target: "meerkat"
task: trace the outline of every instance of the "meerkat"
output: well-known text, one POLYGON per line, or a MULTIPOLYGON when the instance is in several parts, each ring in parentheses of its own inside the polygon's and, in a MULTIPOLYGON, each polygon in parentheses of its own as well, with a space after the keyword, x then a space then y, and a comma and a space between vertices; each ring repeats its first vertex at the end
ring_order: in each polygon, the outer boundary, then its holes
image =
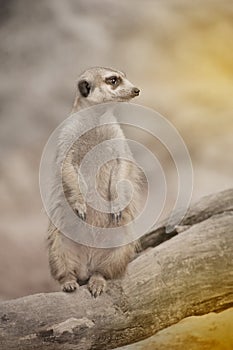
MULTIPOLYGON (((65 196, 72 209, 80 219, 91 225, 99 227, 113 227, 126 224, 135 218, 140 200, 141 176, 141 170, 131 162, 121 159, 121 150, 115 149, 116 159, 110 161, 103 165, 99 174, 96 179, 98 190, 103 198, 111 203, 117 196, 116 188, 117 182, 123 179, 129 179, 134 189, 134 194, 129 204, 122 210, 116 205, 110 208, 109 213, 97 211, 86 202, 78 181, 78 170, 83 157, 96 145, 106 140, 119 139, 126 140, 119 123, 109 125, 102 125, 89 131, 76 140, 65 156, 62 173, 62 180, 65 196)), ((77 243, 67 237, 50 221, 48 232, 48 246, 50 270, 52 275, 60 284, 63 291, 68 292, 73 292, 81 285, 86 284, 91 294, 96 297, 106 290, 106 280, 119 278, 124 275, 128 264, 134 256, 137 244, 135 241, 121 246, 110 248, 97 248, 77 243)), ((108 102, 126 102, 139 95, 140 90, 131 83, 123 72, 107 68, 95 67, 85 71, 78 79, 75 100, 73 105, 72 114, 91 106, 108 102)), ((77 125, 65 125, 61 131, 57 149, 57 155, 63 155, 66 141, 74 130, 86 120, 80 120, 77 116, 77 125)), ((54 201, 52 210, 59 215, 59 203, 54 201)), ((90 173, 92 168, 90 163, 90 173)))

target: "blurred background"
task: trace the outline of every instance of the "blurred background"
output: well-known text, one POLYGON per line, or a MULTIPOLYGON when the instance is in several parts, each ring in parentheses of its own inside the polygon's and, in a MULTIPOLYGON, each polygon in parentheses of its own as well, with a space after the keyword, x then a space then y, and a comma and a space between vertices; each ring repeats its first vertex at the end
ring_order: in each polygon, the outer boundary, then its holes
MULTIPOLYGON (((48 0, 35 1, 25 0, 0 0, 0 7, 0 191, 0 301, 33 293, 60 290, 49 275, 45 239, 48 220, 43 210, 39 191, 38 178, 40 158, 46 141, 56 126, 69 115, 74 97, 77 77, 86 68, 97 65, 111 67, 125 71, 129 79, 142 90, 135 102, 154 109, 170 120, 180 133, 186 143, 192 159, 194 171, 194 187, 192 200, 196 200, 204 195, 228 188, 233 186, 232 152, 233 148, 233 2, 213 0, 196 1, 176 0, 156 1, 124 0, 48 0)), ((155 142, 144 135, 140 135, 141 140, 154 151, 161 161, 171 184, 173 184, 174 167, 167 153, 155 142)), ((168 202, 174 200, 173 188, 168 193, 168 202)))

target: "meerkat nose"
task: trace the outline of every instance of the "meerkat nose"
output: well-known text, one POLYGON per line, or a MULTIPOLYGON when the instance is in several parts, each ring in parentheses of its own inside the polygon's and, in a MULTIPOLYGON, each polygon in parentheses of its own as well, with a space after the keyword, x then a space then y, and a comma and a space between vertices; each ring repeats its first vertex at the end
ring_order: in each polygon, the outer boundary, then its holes
POLYGON ((134 87, 132 90, 132 91, 135 96, 139 95, 140 91, 138 88, 134 87))

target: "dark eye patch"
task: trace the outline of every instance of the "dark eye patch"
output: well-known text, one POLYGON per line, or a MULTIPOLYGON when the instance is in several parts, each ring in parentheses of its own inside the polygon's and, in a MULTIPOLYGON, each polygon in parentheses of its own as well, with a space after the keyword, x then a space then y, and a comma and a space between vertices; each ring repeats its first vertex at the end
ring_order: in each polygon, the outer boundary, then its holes
POLYGON ((121 82, 121 78, 117 76, 113 75, 115 76, 107 77, 105 80, 106 83, 115 87, 117 87, 121 82))

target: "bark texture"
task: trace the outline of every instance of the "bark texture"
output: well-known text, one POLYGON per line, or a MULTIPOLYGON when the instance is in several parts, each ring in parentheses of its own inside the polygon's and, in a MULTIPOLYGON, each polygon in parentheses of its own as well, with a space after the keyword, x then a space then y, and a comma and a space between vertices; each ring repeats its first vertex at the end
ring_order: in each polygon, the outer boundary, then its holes
POLYGON ((212 311, 221 311, 233 306, 233 190, 228 190, 205 198, 191 208, 176 231, 166 234, 164 225, 142 237, 142 250, 136 259, 129 264, 127 273, 122 280, 109 282, 107 292, 96 299, 92 298, 85 285, 73 294, 58 293, 38 294, 0 303, 0 349, 4 350, 13 349, 25 350, 34 349, 63 350, 111 349, 144 339, 188 316, 195 315, 202 315, 212 311))

